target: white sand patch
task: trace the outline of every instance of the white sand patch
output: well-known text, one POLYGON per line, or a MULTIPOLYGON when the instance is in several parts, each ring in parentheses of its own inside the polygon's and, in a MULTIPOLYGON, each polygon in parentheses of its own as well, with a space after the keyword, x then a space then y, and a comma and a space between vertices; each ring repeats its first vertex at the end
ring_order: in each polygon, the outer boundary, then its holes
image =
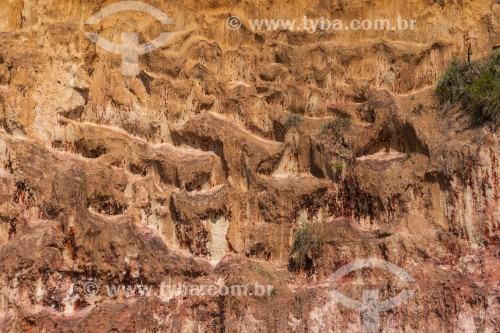
POLYGON ((217 218, 211 218, 209 222, 207 223, 209 228, 211 237, 209 242, 208 247, 210 253, 211 263, 215 264, 221 260, 227 252, 228 247, 227 236, 229 225, 229 221, 225 219, 225 217, 221 216, 217 218))

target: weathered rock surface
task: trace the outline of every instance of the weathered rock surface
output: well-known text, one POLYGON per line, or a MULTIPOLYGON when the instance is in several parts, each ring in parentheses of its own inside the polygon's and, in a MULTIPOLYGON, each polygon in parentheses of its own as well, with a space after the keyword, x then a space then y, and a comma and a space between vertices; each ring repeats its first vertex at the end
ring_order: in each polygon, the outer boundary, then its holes
POLYGON ((437 79, 454 56, 465 57, 470 43, 474 58, 486 57, 500 40, 500 4, 497 0, 327 1, 146 1, 175 20, 173 37, 159 49, 139 57, 140 74, 136 77, 124 77, 121 72, 122 57, 103 50, 87 38, 84 32, 95 31, 119 44, 122 32, 140 32, 145 41, 155 39, 166 27, 140 11, 114 14, 93 27, 84 23, 90 16, 116 1, 50 0, 8 0, 0 6, 0 294, 0 332, 361 332, 362 315, 335 302, 329 292, 334 286, 353 299, 361 299, 363 289, 380 289, 384 299, 410 288, 415 294, 407 303, 381 314, 381 332, 499 332, 500 138, 489 126, 472 129, 459 109, 438 107, 432 92, 437 79), (415 31, 346 31, 342 32, 252 31, 246 22, 254 18, 300 18, 306 15, 312 18, 416 18, 415 31), (215 283, 274 286, 272 294, 267 297, 127 295, 108 296, 106 285, 159 286, 164 282, 202 285, 215 283), (336 286, 329 284, 329 276, 346 263, 372 256, 389 261, 406 270, 416 280, 408 286, 389 273, 378 270, 365 270, 353 273, 336 286), (322 251, 307 254, 306 265, 297 271, 289 267, 295 231, 303 220, 317 221, 322 251), (322 130, 326 123, 346 114, 351 117, 351 129, 338 134, 322 130), (302 114, 303 123, 288 129, 283 124, 290 112, 302 114), (244 23, 239 31, 226 28, 226 18, 237 14, 244 23))

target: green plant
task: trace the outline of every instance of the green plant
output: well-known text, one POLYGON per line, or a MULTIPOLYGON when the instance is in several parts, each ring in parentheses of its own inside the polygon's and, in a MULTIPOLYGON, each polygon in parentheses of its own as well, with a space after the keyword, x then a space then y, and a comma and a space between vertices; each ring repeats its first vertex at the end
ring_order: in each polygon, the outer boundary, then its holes
POLYGON ((441 76, 437 84, 435 92, 438 98, 438 101, 442 104, 450 104, 461 101, 467 92, 465 88, 467 84, 472 82, 474 74, 466 62, 458 59, 454 59, 449 66, 441 76))
POLYGON ((324 124, 322 130, 322 134, 325 135, 329 133, 332 133, 338 136, 350 129, 351 124, 351 120, 350 116, 340 116, 335 119, 328 122, 328 123, 324 124))
POLYGON ((300 224, 294 233, 294 241, 292 247, 290 259, 290 267, 296 271, 304 269, 306 270, 310 270, 311 262, 320 250, 324 243, 324 240, 319 229, 320 223, 317 221, 302 220, 300 224))
POLYGON ((466 86, 466 89, 469 94, 469 109, 473 125, 477 126, 487 121, 492 121, 496 126, 500 125, 500 53, 497 52, 482 68, 480 76, 476 78, 472 84, 466 86))
POLYGON ((440 103, 446 105, 457 103, 461 103, 463 109, 466 114, 470 116, 472 125, 478 126, 490 120, 496 126, 500 125, 500 52, 494 51, 490 58, 484 61, 469 63, 465 61, 455 59, 443 74, 438 82, 437 87, 435 92, 440 103))
POLYGON ((343 169, 343 164, 339 162, 335 162, 333 165, 334 169, 339 173, 341 173, 343 169))
POLYGON ((286 119, 284 123, 284 126, 287 131, 290 129, 301 125, 303 121, 303 119, 302 115, 295 113, 291 113, 286 119))

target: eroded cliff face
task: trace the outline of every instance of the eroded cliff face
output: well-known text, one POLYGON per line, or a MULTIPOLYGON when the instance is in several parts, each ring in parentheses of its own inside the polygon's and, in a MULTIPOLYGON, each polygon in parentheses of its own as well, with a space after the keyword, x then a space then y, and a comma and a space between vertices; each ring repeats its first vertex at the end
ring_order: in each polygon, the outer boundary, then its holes
POLYGON ((499 41, 500 4, 495 0, 329 1, 146 1, 175 21, 168 27, 142 12, 115 13, 96 25, 84 24, 89 17, 117 1, 47 0, 4 0, 0 9, 0 302, 1 332, 362 332, 362 315, 340 304, 331 292, 334 288, 359 301, 365 289, 380 289, 383 300, 409 288, 415 292, 407 303, 380 314, 380 332, 500 332, 498 237, 500 218, 500 143, 498 132, 486 127, 472 128, 457 106, 442 110, 432 93, 436 80, 453 57, 465 57, 470 44, 473 58, 485 58, 499 41), (247 20, 257 18, 301 18, 305 15, 314 19, 416 18, 415 31, 253 31, 247 20), (273 285, 273 292, 264 297, 211 295, 109 295, 106 285, 159 286, 166 281, 171 284, 250 284, 273 285), (132 78, 122 75, 122 57, 95 45, 84 33, 92 31, 119 44, 123 32, 141 32, 141 43, 155 38, 166 30, 175 32, 166 44, 139 58, 139 74, 132 78), (380 258, 403 268, 415 281, 404 283, 392 274, 376 269, 359 270, 332 286, 329 276, 344 265, 363 258, 380 258), (322 239, 319 251, 305 253, 305 264, 296 269, 292 268, 294 233, 305 220, 315 221, 315 236, 322 239), (350 115, 351 127, 344 131, 324 130, 327 122, 350 115), (244 26, 236 30, 228 29, 226 19, 231 16, 240 16, 244 26), (291 113, 302 114, 302 122, 293 127, 283 126, 291 113))

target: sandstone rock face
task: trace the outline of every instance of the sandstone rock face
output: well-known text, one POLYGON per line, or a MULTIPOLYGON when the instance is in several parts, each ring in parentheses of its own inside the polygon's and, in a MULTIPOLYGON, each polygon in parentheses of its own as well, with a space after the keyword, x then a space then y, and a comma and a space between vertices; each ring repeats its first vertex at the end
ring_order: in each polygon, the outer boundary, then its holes
POLYGON ((117 0, 4 0, 0 9, 0 315, 0 332, 361 332, 368 316, 342 305, 332 289, 359 301, 368 289, 378 290, 384 300, 411 288, 414 295, 402 305, 380 313, 379 332, 499 332, 500 138, 494 128, 471 128, 466 117, 455 106, 445 110, 435 102, 432 89, 452 57, 466 57, 470 45, 473 59, 486 57, 500 41, 500 4, 497 0, 293 1, 144 1, 172 19, 168 26, 140 10, 115 13, 92 25, 86 20, 117 0), (414 31, 308 31, 252 29, 249 19, 300 18, 318 19, 415 18, 414 31), (123 56, 109 52, 86 37, 91 31, 120 45, 124 33, 138 32, 140 44, 154 39, 165 32, 173 32, 167 42, 138 58, 139 73, 135 76, 122 75, 123 56), (172 295, 159 292, 163 285, 272 285, 270 294, 241 296, 217 294, 172 295), (402 267, 413 279, 406 282, 385 270, 364 268, 350 274, 333 284, 330 275, 348 263, 374 257, 402 267), (314 221, 314 237, 322 239, 317 248, 304 252, 305 264, 293 267, 295 238, 304 221, 314 221), (123 290, 109 294, 113 286, 152 287, 151 294, 123 290), (351 120, 349 129, 336 130, 335 121, 348 115, 351 120), (238 15, 243 25, 238 29, 228 29, 227 18, 238 15), (291 113, 302 114, 297 126, 284 126, 291 113))

